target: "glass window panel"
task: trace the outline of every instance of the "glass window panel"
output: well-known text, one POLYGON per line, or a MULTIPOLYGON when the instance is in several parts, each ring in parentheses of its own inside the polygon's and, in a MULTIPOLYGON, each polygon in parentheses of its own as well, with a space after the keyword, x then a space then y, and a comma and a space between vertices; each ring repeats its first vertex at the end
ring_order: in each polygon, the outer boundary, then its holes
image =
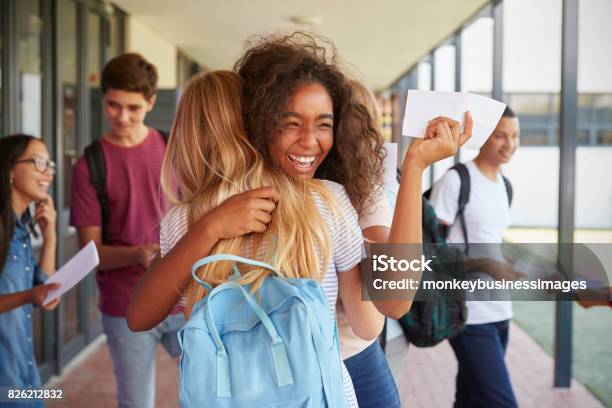
POLYGON ((95 88, 99 87, 100 81, 101 53, 101 17, 95 13, 89 12, 88 15, 88 35, 87 54, 88 58, 87 62, 88 76, 88 83, 91 88, 95 88))
POLYGON ((60 0, 56 3, 58 8, 57 17, 58 21, 57 28, 58 44, 62 44, 57 49, 57 70, 59 101, 58 111, 59 115, 58 121, 61 125, 62 158, 64 165, 63 175, 64 191, 64 206, 69 209, 70 203, 70 193, 72 168, 78 159, 79 149, 76 131, 76 125, 78 104, 77 97, 77 14, 75 2, 68 0, 60 0))
POLYGON ((533 145, 556 144, 556 138, 555 131, 558 119, 554 104, 558 102, 558 94, 544 93, 508 93, 506 96, 506 101, 520 118, 521 136, 521 145, 533 145))
POLYGON ((503 87, 506 92, 551 92, 556 93, 560 92, 561 74, 561 0, 542 0, 535 2, 528 0, 509 0, 503 2, 504 12, 503 39, 503 87))
POLYGON ((423 61, 418 64, 417 71, 417 88, 420 90, 431 90, 431 64, 427 61, 423 61))
POLYGON ((100 84, 100 77, 102 68, 101 61, 101 49, 102 45, 101 38, 101 17, 94 13, 88 12, 88 36, 87 53, 88 57, 87 64, 88 80, 90 104, 90 122, 89 124, 91 140, 99 139, 102 135, 104 126, 102 122, 103 118, 100 84))
POLYGON ((612 14, 612 3, 608 0, 585 0, 579 2, 579 24, 578 47, 578 92, 583 93, 599 93, 608 94, 612 93, 612 77, 609 70, 612 65, 612 48, 609 41, 612 36, 612 26, 609 21, 612 14))
POLYGON ((435 64, 435 90, 444 91, 455 91, 455 45, 442 45, 434 52, 435 64))
POLYGON ((109 41, 107 45, 107 59, 109 60, 122 53, 121 46, 121 22, 122 16, 115 10, 113 15, 110 16, 108 20, 109 24, 109 41))
MULTIPOLYGON (((15 1, 15 22, 16 56, 19 103, 18 108, 18 127, 21 132, 37 137, 42 137, 42 60, 41 56, 42 26, 41 8, 38 0, 15 1)), ((42 363, 44 358, 43 352, 44 336, 42 313, 40 309, 35 308, 32 315, 33 332, 32 338, 27 341, 32 342, 37 363, 42 363)), ((2 110, 0 106, 0 129, 2 129, 2 110)), ((0 58, 3 45, 0 38, 0 58)), ((2 61, 0 61, 0 67, 2 67, 2 61)))
MULTIPOLYGON (((536 228, 554 233, 558 225, 559 169, 558 124, 561 60, 561 12, 562 0, 543 0, 536 2, 528 0, 503 0, 503 89, 508 95, 507 104, 518 114, 521 131, 521 145, 510 162, 504 166, 504 171, 513 182, 515 197, 512 206, 512 225, 536 228)), ((534 235, 524 239, 537 239, 535 229, 534 235)))
POLYGON ((579 144, 583 141, 583 133, 588 132, 588 147, 578 147, 576 163, 576 228, 596 228, 612 231, 612 213, 610 209, 610 197, 612 197, 612 179, 598 176, 612 173, 612 105, 612 78, 609 67, 612 62, 612 49, 609 43, 612 36, 612 26, 609 21, 609 17, 612 13, 612 3, 608 0, 590 0, 579 2, 578 48, 578 124, 579 128, 578 137, 579 144), (597 183, 592 183, 595 178, 599 179, 597 183))
POLYGON ((520 142, 522 147, 529 146, 529 145, 536 146, 548 145, 548 132, 546 128, 538 128, 534 127, 528 128, 521 127, 521 140, 520 142))
MULTIPOLYGON (((588 126, 591 145, 587 146, 579 146, 576 153, 576 186, 575 197, 576 201, 575 216, 576 231, 575 238, 577 242, 596 243, 610 242, 612 231, 612 180, 609 176, 612 172, 612 76, 609 71, 612 64, 612 48, 609 43, 612 36, 612 26, 609 21, 612 14, 612 2, 608 0, 583 0, 578 2, 579 7, 578 44, 578 72, 579 114, 583 109, 583 101, 588 100, 589 114, 585 123, 580 117, 579 126, 588 126)), ((604 312, 609 312, 608 308, 588 308, 574 307, 573 342, 573 358, 572 375, 593 392, 601 401, 603 406, 612 406, 612 382, 600 373, 612 373, 612 358, 603 358, 610 350, 609 343, 591 340, 605 338, 607 333, 612 333, 612 319, 604 312)), ((582 130, 578 134, 579 139, 582 130)))
POLYGON ((509 102, 512 106, 512 108, 516 113, 521 112, 527 114, 538 115, 544 117, 550 116, 551 94, 529 94, 523 93, 521 94, 509 94, 509 102))
POLYGON ((23 133, 30 134, 37 137, 41 137, 42 87, 42 71, 41 48, 42 22, 39 0, 24 0, 16 2, 16 48, 19 86, 19 128, 23 133))
POLYGON ((597 144, 601 144, 612 145, 612 129, 607 129, 609 130, 605 130, 598 132, 596 142, 597 144))
POLYGON ((579 126, 587 126, 593 121, 593 117, 594 111, 592 106, 593 104, 593 94, 578 94, 578 120, 579 126))
POLYGON ((486 95, 490 95, 492 91, 493 71, 493 32, 494 22, 491 17, 480 17, 468 26, 462 31, 461 66, 461 90, 486 95))
MULTIPOLYGON (((609 44, 612 37, 612 26, 609 21, 612 14, 612 3, 608 0, 579 1, 578 50, 578 78, 579 128, 589 130, 589 147, 580 147, 577 152, 576 171, 576 224, 578 228, 594 228, 612 231, 612 213, 610 209, 610 197, 612 197, 612 178, 598 176, 612 173, 612 98, 612 77, 609 69, 612 63, 612 49, 609 44), (592 183, 595 178, 598 183, 592 183)), ((589 239, 581 234, 581 240, 589 239)), ((612 396, 612 385, 608 389, 612 396)), ((586 367, 582 366, 582 376, 586 367)), ((609 364, 608 369, 612 368, 609 364)))
POLYGON ((578 129, 577 134, 577 144, 580 145, 586 145, 590 144, 590 132, 586 129, 578 129))
POLYGON ((595 119, 599 125, 603 125, 612 126, 612 92, 610 93, 593 95, 593 107, 595 111, 595 119))
MULTIPOLYGON (((68 209, 70 205, 70 196, 72 169, 79 155, 79 145, 77 136, 78 100, 77 85, 78 81, 77 44, 77 11, 76 2, 69 0, 58 0, 56 4, 57 28, 57 42, 62 45, 56 48, 58 105, 57 110, 60 127, 61 151, 63 163, 64 207, 68 209)), ((76 337, 79 331, 79 317, 78 300, 81 287, 80 284, 63 296, 61 304, 62 312, 62 336, 64 344, 76 337)), ((74 234, 68 235, 68 231, 63 231, 64 236, 69 236, 65 240, 65 260, 77 250, 76 238, 74 234)))

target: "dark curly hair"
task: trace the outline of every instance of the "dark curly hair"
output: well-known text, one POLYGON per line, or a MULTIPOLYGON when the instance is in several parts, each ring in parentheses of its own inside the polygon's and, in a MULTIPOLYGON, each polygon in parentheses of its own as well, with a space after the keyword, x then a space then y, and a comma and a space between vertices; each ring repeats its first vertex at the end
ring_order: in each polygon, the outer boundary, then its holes
POLYGON ((353 205, 359 213, 370 204, 374 188, 381 184, 385 152, 383 148, 383 138, 374 118, 370 116, 368 109, 352 96, 352 88, 348 79, 341 71, 334 45, 330 41, 309 33, 296 32, 289 35, 275 35, 268 37, 253 37, 248 41, 246 53, 236 62, 234 69, 244 80, 244 116, 250 140, 268 161, 272 162, 267 149, 267 142, 278 128, 283 110, 296 88, 305 83, 318 83, 325 87, 333 102, 334 126, 334 142, 331 150, 316 172, 315 177, 334 181, 343 185, 353 205))

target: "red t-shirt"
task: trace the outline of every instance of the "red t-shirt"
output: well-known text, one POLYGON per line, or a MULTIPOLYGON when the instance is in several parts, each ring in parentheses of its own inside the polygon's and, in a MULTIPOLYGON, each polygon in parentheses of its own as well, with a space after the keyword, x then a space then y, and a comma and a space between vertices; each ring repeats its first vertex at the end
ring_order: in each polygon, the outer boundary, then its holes
MULTIPOLYGON (((159 243, 159 227, 166 205, 160 186, 161 165, 165 151, 165 143, 161 134, 155 130, 150 128, 145 140, 136 146, 127 147, 114 144, 103 138, 101 140, 106 166, 106 190, 109 200, 109 219, 107 229, 108 244, 116 246, 131 246, 159 243)), ((144 266, 134 265, 125 268, 97 272, 97 280, 100 292, 99 306, 102 313, 113 316, 124 317, 138 282, 145 272, 144 266)), ((101 208, 91 181, 85 157, 83 156, 78 161, 74 168, 71 193, 70 224, 75 227, 102 226, 101 208)))

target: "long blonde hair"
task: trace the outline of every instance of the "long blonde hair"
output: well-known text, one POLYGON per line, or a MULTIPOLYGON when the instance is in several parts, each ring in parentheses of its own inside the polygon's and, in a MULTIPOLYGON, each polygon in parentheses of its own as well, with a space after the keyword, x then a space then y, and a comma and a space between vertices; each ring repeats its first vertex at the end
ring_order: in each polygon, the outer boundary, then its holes
MULTIPOLYGON (((218 206, 231 196, 259 187, 272 186, 279 190, 281 198, 274 212, 266 233, 248 235, 219 241, 212 252, 244 255, 245 248, 250 249, 250 256, 257 254, 259 248, 266 248, 262 261, 271 263, 283 277, 322 279, 330 258, 331 243, 328 230, 312 194, 317 193, 333 210, 334 199, 320 181, 291 179, 281 171, 265 164, 264 159, 249 142, 244 129, 242 110, 242 79, 230 70, 198 74, 192 79, 183 92, 172 127, 162 168, 162 187, 172 204, 187 204, 189 211, 189 223, 193 224, 209 211, 218 206)), ((214 287, 228 280, 232 270, 229 262, 218 262, 201 267, 197 275, 214 287)), ((239 283, 252 283, 255 290, 269 271, 260 268, 243 269, 239 283)), ((206 295, 206 289, 193 282, 188 289, 188 304, 192 305, 206 295)))

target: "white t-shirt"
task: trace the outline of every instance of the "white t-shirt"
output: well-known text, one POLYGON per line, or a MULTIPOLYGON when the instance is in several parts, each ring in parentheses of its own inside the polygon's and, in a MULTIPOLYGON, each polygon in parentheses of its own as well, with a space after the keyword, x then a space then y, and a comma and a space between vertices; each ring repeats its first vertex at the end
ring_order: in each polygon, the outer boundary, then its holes
MULTIPOLYGON (((338 274, 350 270, 361 261, 363 250, 363 238, 357 222, 357 214, 341 184, 326 180, 322 180, 325 186, 335 198, 343 217, 336 218, 321 198, 315 194, 315 202, 322 216, 328 227, 332 245, 330 261, 323 281, 322 286, 326 295, 331 316, 333 321, 336 317, 335 308, 338 297, 338 274)), ((171 209, 162 219, 160 229, 160 254, 163 258, 174 246, 187 231, 189 225, 187 205, 180 205, 171 209)), ((342 366, 345 391, 349 407, 358 407, 352 382, 344 364, 342 366)))
MULTIPOLYGON (((372 200, 371 205, 363 210, 358 219, 359 227, 363 230, 369 227, 376 226, 382 226, 390 228, 392 220, 392 214, 384 189, 376 189, 372 200)), ((341 302, 338 302, 336 310, 337 310, 338 325, 340 337, 340 348, 342 357, 344 360, 357 354, 364 350, 377 340, 364 340, 353 332, 341 302)))
MULTIPOLYGON (((375 189, 370 206, 362 210, 362 214, 360 214, 358 219, 359 227, 363 230, 369 227, 376 226, 383 226, 389 228, 391 227, 392 218, 393 214, 390 208, 389 201, 386 195, 387 190, 384 188, 375 189)), ((398 194, 396 190, 394 194, 398 194)))
MULTIPOLYGON (((469 243, 484 243, 497 244, 502 242, 503 233, 510 223, 510 211, 507 192, 502 176, 498 173, 496 181, 491 181, 481 172, 473 161, 465 163, 470 176, 470 195, 464 211, 464 215, 469 243)), ((439 219, 450 225, 448 243, 465 243, 460 219, 456 217, 458 209, 458 200, 461 183, 458 172, 453 170, 446 173, 434 186, 430 200, 439 219)), ((467 301, 468 316, 467 324, 478 324, 491 323, 506 320, 512 318, 512 305, 510 301, 467 301)), ((500 252, 493 255, 500 260, 503 260, 500 252)))

